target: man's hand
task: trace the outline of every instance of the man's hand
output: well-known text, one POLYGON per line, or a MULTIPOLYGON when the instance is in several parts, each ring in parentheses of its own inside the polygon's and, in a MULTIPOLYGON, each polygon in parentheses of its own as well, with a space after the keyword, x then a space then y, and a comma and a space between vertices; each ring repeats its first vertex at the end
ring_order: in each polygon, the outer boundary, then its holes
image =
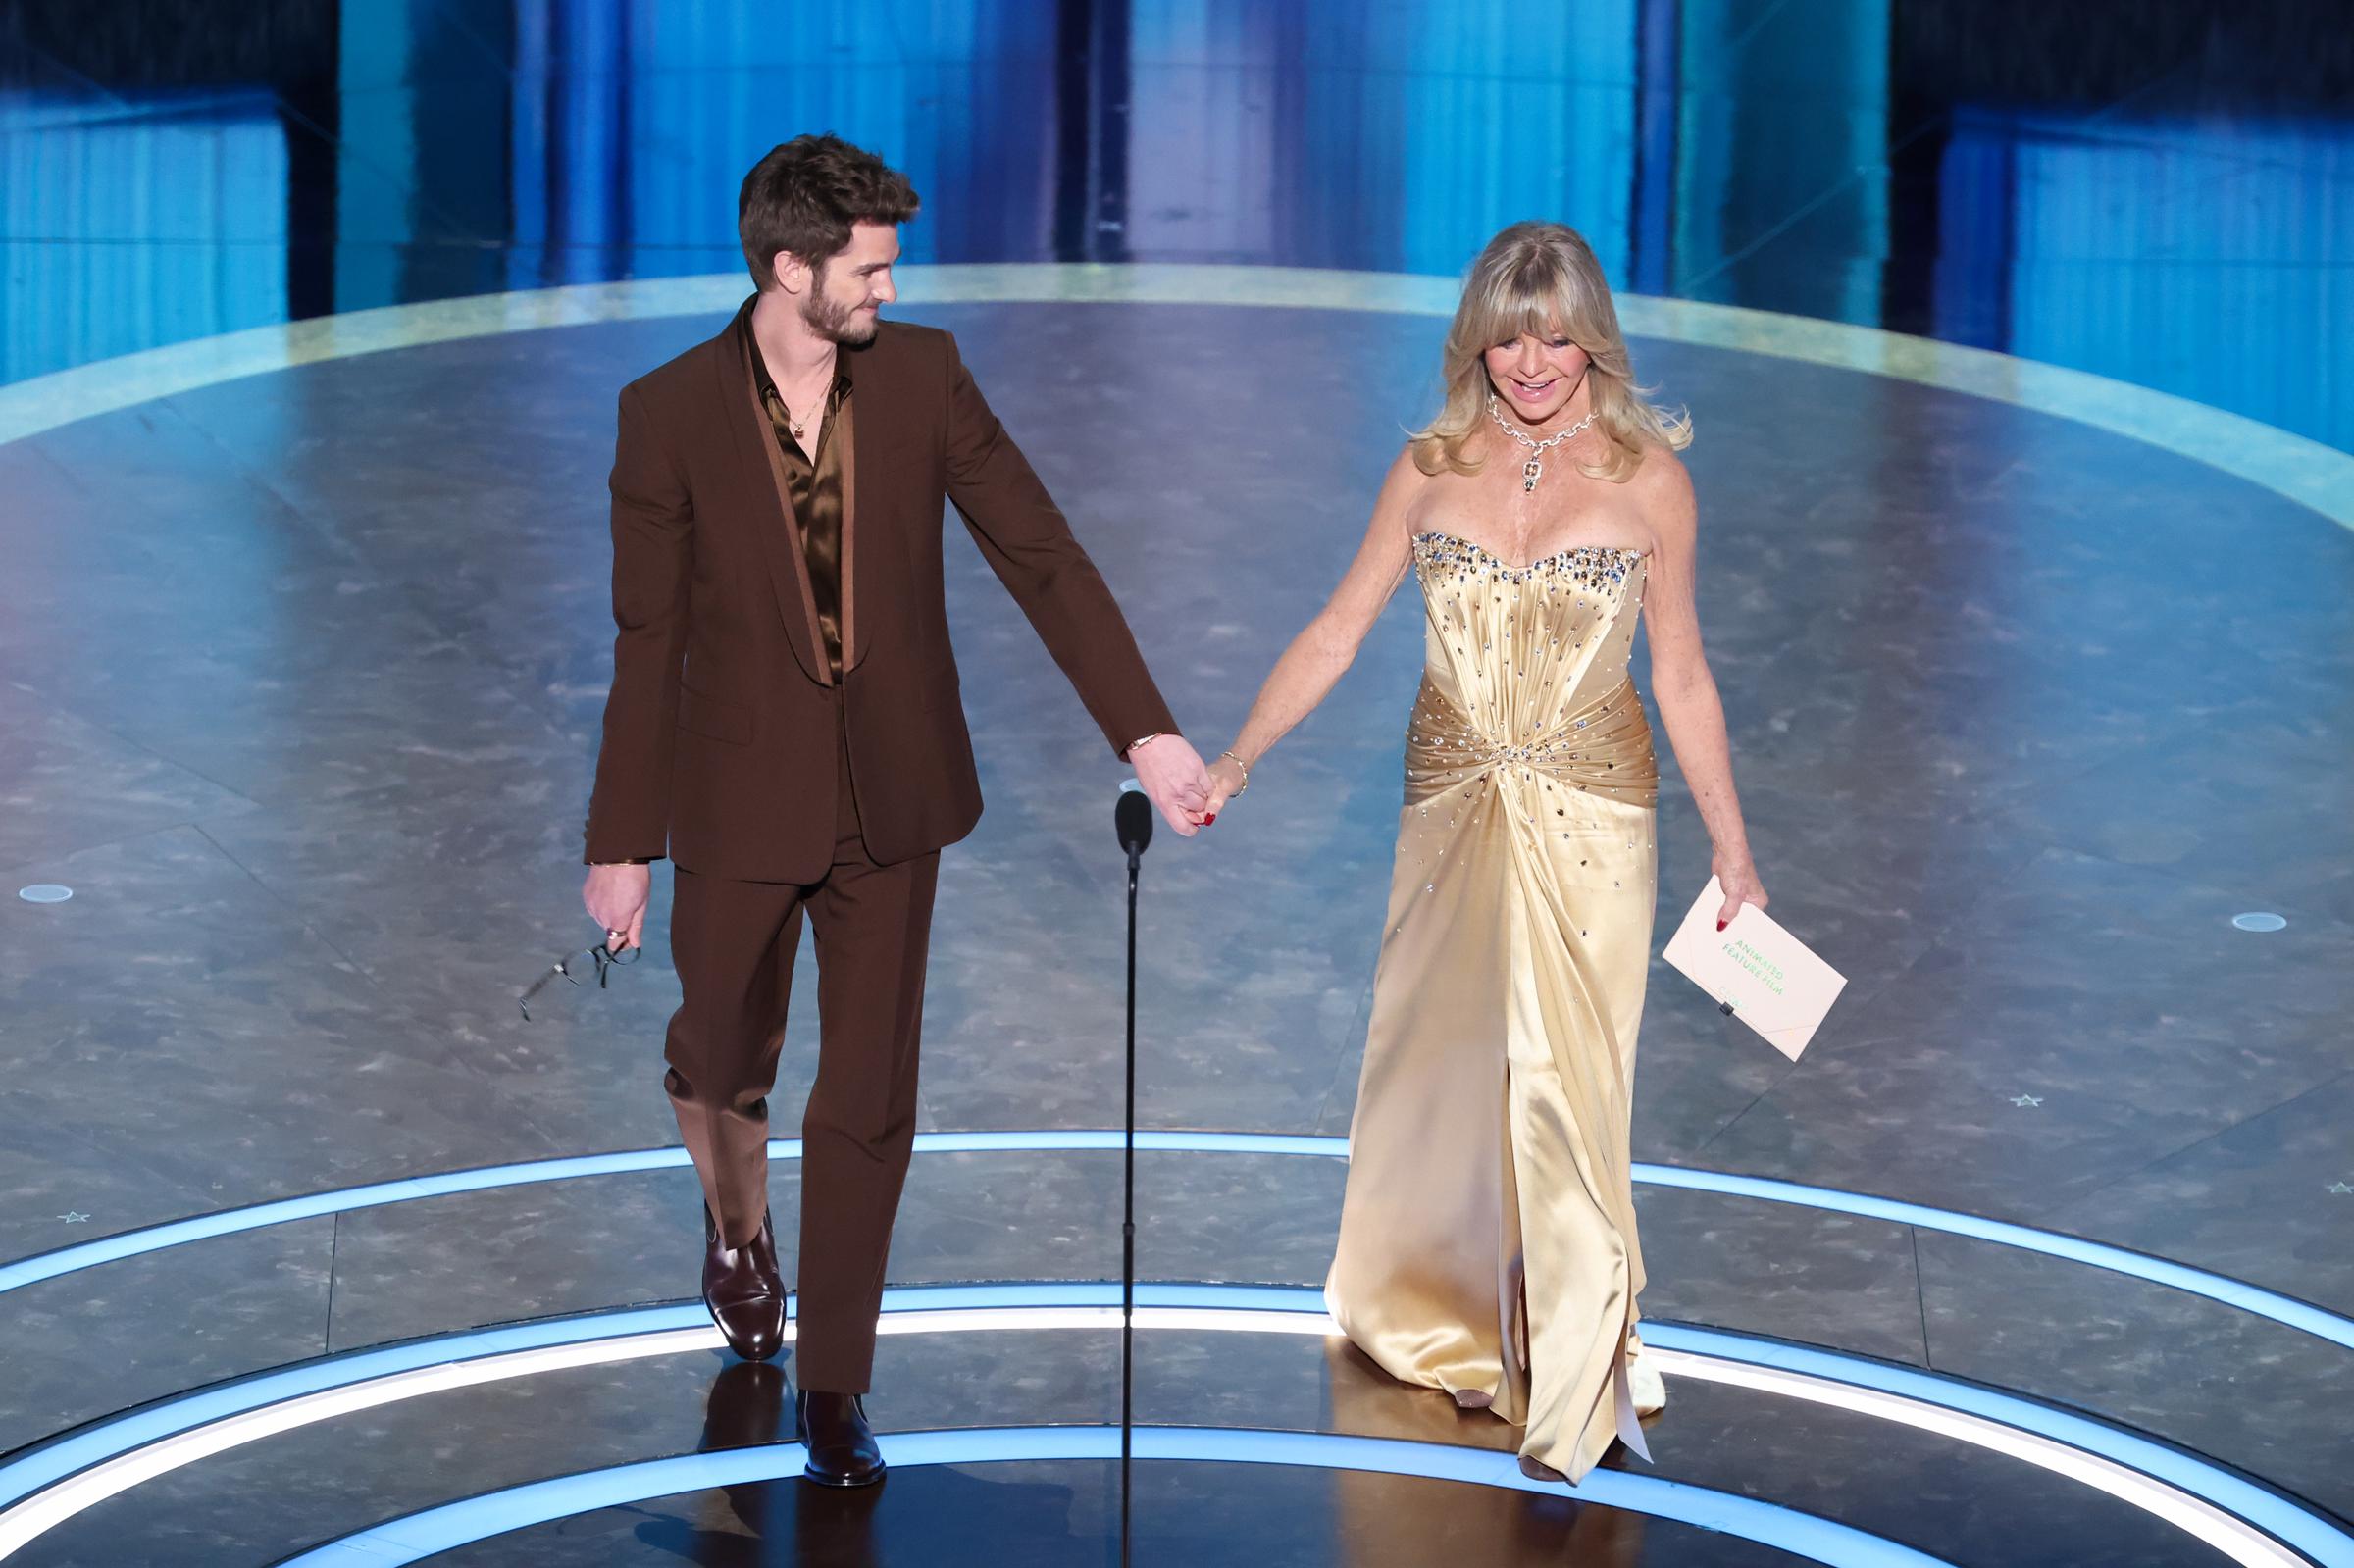
POLYGON ((1173 830, 1182 835, 1193 836, 1203 823, 1210 791, 1207 773, 1197 751, 1179 733, 1161 733, 1129 750, 1128 759, 1144 791, 1173 830))
POLYGON ((639 946, 650 890, 650 867, 640 864, 592 865, 584 885, 584 903, 590 918, 596 921, 610 951, 617 954, 629 947, 639 946))

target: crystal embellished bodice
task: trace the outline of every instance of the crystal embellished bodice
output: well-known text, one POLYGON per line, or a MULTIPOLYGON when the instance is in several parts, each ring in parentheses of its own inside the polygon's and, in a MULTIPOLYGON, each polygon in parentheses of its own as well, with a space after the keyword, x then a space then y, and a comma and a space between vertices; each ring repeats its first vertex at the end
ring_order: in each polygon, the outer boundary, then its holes
POLYGON ((1407 778, 1408 801, 1422 800, 1502 769, 1645 807, 1656 805, 1658 775, 1649 727, 1626 669, 1648 562, 1643 551, 1584 545, 1515 568, 1468 539, 1429 531, 1413 538, 1415 565, 1426 608, 1426 667, 1409 728, 1407 778))

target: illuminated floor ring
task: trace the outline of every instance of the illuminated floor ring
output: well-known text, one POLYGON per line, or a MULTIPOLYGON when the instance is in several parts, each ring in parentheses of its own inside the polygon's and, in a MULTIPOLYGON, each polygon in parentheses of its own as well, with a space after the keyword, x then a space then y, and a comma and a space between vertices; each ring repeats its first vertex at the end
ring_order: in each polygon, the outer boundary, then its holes
MULTIPOLYGON (((2164 448, 2354 528, 2354 456, 2243 415, 2092 373, 1868 327, 1710 302, 1620 292, 1614 302, 1626 334, 1826 366, 1929 385, 2077 423, 2164 448)), ((609 322, 732 313, 747 288, 741 272, 557 286, 390 306, 245 329, 131 353, 0 386, 0 444, 198 387, 315 363, 439 342, 609 322)), ((1453 277, 1255 265, 1011 263, 908 265, 896 272, 904 304, 1128 304, 1353 311, 1444 319, 1456 309, 1459 281, 1453 277)))
MULTIPOLYGON (((1638 1162, 1632 1172, 1635 1183, 1754 1198, 1910 1225, 2073 1261, 2186 1291, 2354 1350, 2354 1320, 2299 1299, 2235 1279, 2123 1247, 1906 1201, 1770 1179, 1638 1162)), ((535 1183, 687 1166, 686 1150, 669 1146, 461 1170, 309 1194, 134 1230, 0 1265, 0 1293, 100 1264, 224 1235, 385 1204, 535 1183)), ((1144 1151, 1269 1154, 1347 1158, 1346 1138, 1307 1135, 1153 1131, 1138 1133, 1138 1147, 1144 1151)), ((1119 1149, 1123 1135, 1117 1130, 1075 1129, 918 1134, 916 1152, 1030 1152, 1119 1149)), ((769 1146, 772 1160, 798 1160, 799 1139, 776 1139, 769 1146)))
MULTIPOLYGON (((0 1467, 0 1558, 84 1509, 155 1477, 252 1441, 359 1410, 457 1388, 569 1368, 720 1347, 719 1338, 699 1304, 621 1311, 454 1335, 307 1363, 172 1399, 98 1424, 0 1467)), ((1665 1374, 1823 1403, 1975 1445, 2099 1490, 2185 1531, 2250 1568, 2277 1568, 2303 1560, 2277 1543, 2277 1537, 2323 1565, 2354 1565, 2354 1538, 2292 1500, 2178 1449, 2067 1411, 1933 1373, 1781 1341, 1655 1321, 1644 1332, 1665 1374)), ((1114 1329, 1119 1321, 1116 1285, 1076 1283, 915 1288, 888 1291, 881 1328, 886 1334, 1054 1329, 1114 1329)), ((1138 1327, 1328 1335, 1336 1331, 1315 1290, 1147 1283, 1139 1288, 1138 1327)))
MULTIPOLYGON (((519 1529, 684 1492, 797 1477, 803 1460, 797 1442, 652 1460, 551 1479, 466 1499, 396 1519, 285 1559, 281 1568, 393 1568, 519 1529)), ((1560 1491, 1521 1476, 1510 1455, 1435 1443, 1245 1429, 1139 1427, 1133 1446, 1138 1460, 1236 1462, 1384 1473, 1535 1492, 1560 1491)), ((1604 1505, 1746 1539, 1835 1568, 1951 1568, 1944 1560, 1841 1524, 1752 1498, 1639 1474, 1597 1469, 1579 1494, 1604 1505)), ((1117 1460, 1120 1441, 1117 1427, 1033 1427, 890 1434, 880 1440, 887 1461, 895 1467, 1047 1460, 1117 1460)))

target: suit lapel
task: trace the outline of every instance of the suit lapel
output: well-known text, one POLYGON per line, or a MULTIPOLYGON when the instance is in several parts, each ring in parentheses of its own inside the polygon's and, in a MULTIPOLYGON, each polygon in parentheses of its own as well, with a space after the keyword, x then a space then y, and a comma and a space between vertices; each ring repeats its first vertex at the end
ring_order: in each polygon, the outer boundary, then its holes
POLYGON ((771 526, 755 529, 793 653, 807 675, 821 684, 833 684, 830 664, 820 640, 819 622, 806 558, 775 438, 759 403, 750 355, 757 351, 744 319, 748 306, 723 337, 717 366, 722 399, 739 451, 740 472, 767 476, 767 484, 753 483, 753 493, 769 501, 771 526))
POLYGON ((862 649, 858 634, 856 573, 858 531, 856 499, 860 453, 857 437, 859 392, 854 389, 838 414, 839 426, 830 438, 840 444, 842 528, 840 570, 842 663, 845 674, 855 666, 862 649))

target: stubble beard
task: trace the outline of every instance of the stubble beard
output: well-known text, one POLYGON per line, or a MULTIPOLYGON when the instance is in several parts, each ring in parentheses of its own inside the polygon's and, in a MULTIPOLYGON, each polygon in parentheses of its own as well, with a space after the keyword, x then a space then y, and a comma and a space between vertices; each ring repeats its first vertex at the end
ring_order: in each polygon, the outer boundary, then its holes
POLYGON ((873 317, 860 322, 854 308, 839 304, 826 292, 822 278, 803 301, 801 313, 804 323, 814 334, 823 339, 843 346, 859 346, 871 341, 876 334, 878 324, 873 317))

